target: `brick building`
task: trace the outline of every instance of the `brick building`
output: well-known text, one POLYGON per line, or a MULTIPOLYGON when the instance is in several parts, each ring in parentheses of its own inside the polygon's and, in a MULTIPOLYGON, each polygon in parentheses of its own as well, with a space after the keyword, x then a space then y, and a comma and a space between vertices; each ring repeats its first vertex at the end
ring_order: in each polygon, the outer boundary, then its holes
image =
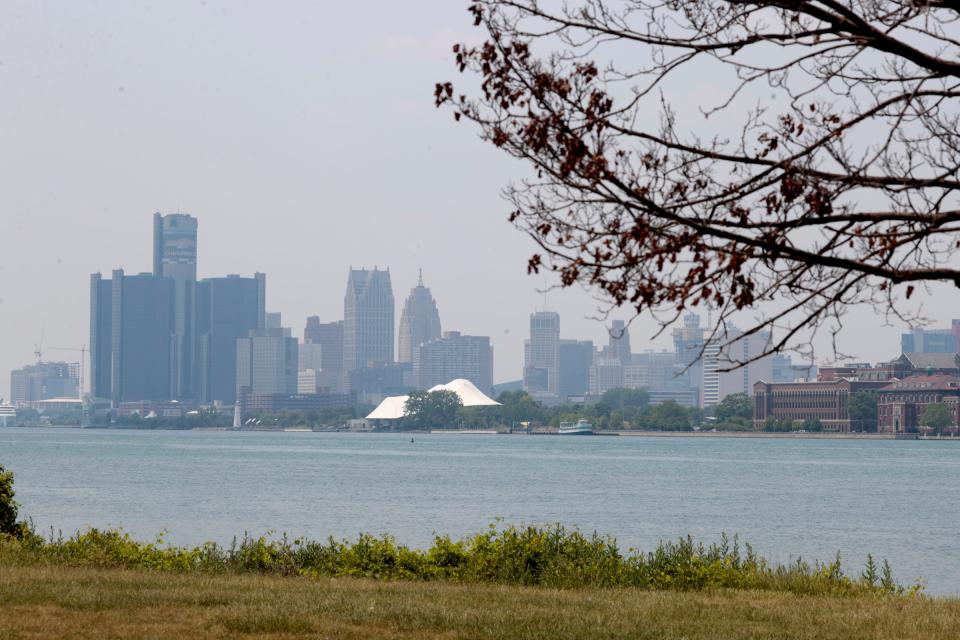
POLYGON ((769 416, 778 419, 790 419, 797 423, 808 419, 819 420, 825 431, 848 432, 853 430, 848 410, 848 399, 851 394, 859 391, 876 390, 888 384, 887 380, 855 380, 840 378, 827 381, 784 383, 757 382, 754 386, 754 408, 753 421, 755 429, 761 429, 769 416))
POLYGON ((889 433, 914 433, 920 431, 922 414, 930 404, 943 403, 948 407, 953 417, 953 425, 945 431, 956 434, 960 423, 960 378, 949 375, 927 375, 925 376, 914 376, 901 380, 895 380, 878 391, 878 431, 889 433))

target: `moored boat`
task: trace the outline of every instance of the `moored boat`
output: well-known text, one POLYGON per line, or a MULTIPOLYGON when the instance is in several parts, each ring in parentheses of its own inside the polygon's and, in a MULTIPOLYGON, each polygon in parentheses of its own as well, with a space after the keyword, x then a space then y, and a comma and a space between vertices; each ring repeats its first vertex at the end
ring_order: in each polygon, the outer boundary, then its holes
POLYGON ((575 423, 561 422, 558 432, 559 435, 594 435, 592 424, 584 419, 580 419, 575 423))

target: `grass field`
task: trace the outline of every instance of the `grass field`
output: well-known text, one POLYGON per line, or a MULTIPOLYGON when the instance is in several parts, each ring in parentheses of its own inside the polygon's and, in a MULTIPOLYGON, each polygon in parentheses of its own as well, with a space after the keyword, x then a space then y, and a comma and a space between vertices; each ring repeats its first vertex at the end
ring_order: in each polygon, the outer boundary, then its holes
POLYGON ((549 588, 428 582, 384 581, 356 578, 316 578, 250 575, 177 574, 143 570, 45 565, 28 566, 0 565, 0 639, 39 638, 431 638, 538 639, 542 638, 759 639, 855 639, 927 640, 960 638, 960 600, 880 595, 806 596, 767 591, 711 590, 703 592, 644 591, 630 588, 558 590, 549 588))

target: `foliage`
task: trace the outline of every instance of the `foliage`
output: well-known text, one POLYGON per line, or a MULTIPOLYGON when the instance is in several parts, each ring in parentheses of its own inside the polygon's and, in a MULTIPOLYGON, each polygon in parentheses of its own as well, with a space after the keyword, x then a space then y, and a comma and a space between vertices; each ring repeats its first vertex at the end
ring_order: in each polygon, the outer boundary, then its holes
POLYGON ((388 580, 449 580, 471 583, 515 584, 563 588, 628 587, 651 590, 700 590, 720 587, 816 594, 902 593, 906 590, 895 582, 887 564, 881 573, 870 555, 863 575, 855 577, 844 574, 839 558, 828 564, 796 562, 790 565, 774 565, 758 557, 750 546, 723 536, 720 543, 705 546, 687 538, 660 544, 646 553, 632 550, 624 554, 612 538, 565 529, 561 526, 523 527, 491 525, 485 532, 455 541, 440 535, 426 551, 399 544, 390 536, 361 535, 354 541, 330 539, 326 542, 286 538, 246 537, 225 547, 212 543, 190 548, 166 545, 162 538, 153 543, 140 543, 121 531, 90 529, 67 538, 31 536, 0 541, 0 556, 4 561, 31 562, 102 567, 139 568, 170 572, 245 573, 342 577, 364 577, 388 580))
POLYGON ((921 425, 928 427, 932 429, 939 434, 946 428, 954 425, 954 417, 950 409, 943 403, 935 403, 927 405, 921 416, 920 421, 921 425))
POLYGON ((800 429, 793 420, 789 418, 778 419, 773 416, 768 416, 763 425, 761 430, 768 432, 790 432, 800 429))
POLYGON ((848 412, 851 422, 851 426, 854 431, 865 432, 875 432, 877 429, 877 422, 878 418, 877 407, 878 400, 876 391, 867 390, 865 391, 857 391, 851 394, 848 399, 848 412))
POLYGON ((766 1, 752 2, 681 2, 582 0, 554 4, 530 0, 474 0, 469 9, 486 42, 453 45, 453 60, 459 72, 469 74, 461 89, 445 81, 435 85, 435 104, 449 108, 456 120, 471 121, 491 144, 526 163, 532 175, 506 190, 513 209, 509 219, 538 245, 527 271, 552 270, 563 286, 588 285, 611 306, 627 305, 667 326, 692 306, 711 307, 717 332, 758 303, 770 303, 772 311, 758 317, 748 331, 783 328, 767 350, 774 351, 817 330, 833 331, 847 306, 865 303, 886 312, 924 282, 960 283, 954 256, 960 212, 960 128, 956 27, 960 14, 956 2, 899 0, 863 2, 766 1), (692 79, 710 78, 710 91, 687 92, 692 79))
POLYGON ((455 425, 459 412, 462 407, 462 402, 458 394, 453 391, 440 389, 436 391, 417 391, 411 392, 404 406, 405 417, 403 423, 406 427, 419 428, 449 428, 455 425))
POLYGON ((823 430, 823 426, 820 420, 812 418, 807 418, 802 424, 802 430, 813 433, 822 432, 823 430))
POLYGON ((693 429, 692 417, 694 410, 683 407, 670 399, 658 405, 650 406, 644 413, 639 422, 640 427, 654 430, 675 431, 688 431, 693 429))
POLYGON ((0 465, 0 536, 5 535, 17 535, 19 531, 19 527, 17 523, 18 503, 14 500, 15 493, 13 487, 13 473, 0 465))
POLYGON ((731 421, 737 419, 744 421, 748 421, 752 420, 753 414, 753 404, 751 398, 745 393, 729 394, 715 407, 714 416, 720 421, 731 421))

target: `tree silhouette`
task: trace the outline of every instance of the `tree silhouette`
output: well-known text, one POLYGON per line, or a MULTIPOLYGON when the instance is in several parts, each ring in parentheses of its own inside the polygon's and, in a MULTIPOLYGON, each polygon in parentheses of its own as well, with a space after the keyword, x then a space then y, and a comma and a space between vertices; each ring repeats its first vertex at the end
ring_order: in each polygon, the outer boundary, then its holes
POLYGON ((738 313, 763 306, 746 333, 778 329, 762 355, 791 346, 801 347, 820 331, 838 332, 845 309, 862 303, 910 321, 901 303, 920 285, 938 281, 960 285, 960 272, 950 261, 958 247, 960 143, 960 3, 947 0, 777 0, 769 2, 730 0, 579 0, 562 5, 531 0, 474 0, 469 9, 487 40, 478 46, 454 45, 458 70, 471 76, 462 92, 449 81, 436 84, 435 102, 480 127, 483 138, 532 167, 532 177, 505 189, 513 209, 508 219, 534 239, 539 248, 529 259, 528 271, 555 271, 562 286, 585 284, 599 291, 606 307, 627 306, 669 327, 687 308, 708 307, 713 313, 713 339, 731 341, 726 329, 738 313))

